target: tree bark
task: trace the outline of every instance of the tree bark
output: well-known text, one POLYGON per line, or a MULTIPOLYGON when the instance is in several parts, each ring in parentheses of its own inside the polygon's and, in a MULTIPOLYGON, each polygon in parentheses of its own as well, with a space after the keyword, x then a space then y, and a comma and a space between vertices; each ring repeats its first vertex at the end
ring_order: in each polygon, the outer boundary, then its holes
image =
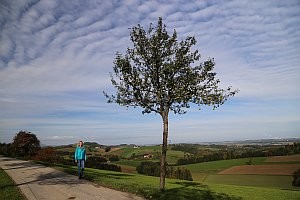
POLYGON ((167 148, 168 130, 168 114, 164 114, 163 116, 162 114, 163 122, 163 136, 162 153, 161 159, 160 176, 160 189, 162 192, 165 188, 165 184, 166 170, 166 158, 167 148))

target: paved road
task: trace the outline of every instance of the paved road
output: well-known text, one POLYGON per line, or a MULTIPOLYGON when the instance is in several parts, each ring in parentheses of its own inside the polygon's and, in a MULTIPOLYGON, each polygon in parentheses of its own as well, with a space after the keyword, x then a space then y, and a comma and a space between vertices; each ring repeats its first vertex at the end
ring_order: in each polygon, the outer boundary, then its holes
POLYGON ((0 167, 14 180, 16 184, 21 190, 28 200, 66 200, 70 199, 81 200, 128 200, 143 200, 143 198, 127 193, 117 191, 96 185, 88 181, 84 180, 79 180, 77 176, 70 175, 60 171, 38 164, 32 162, 9 158, 0 156, 0 167))

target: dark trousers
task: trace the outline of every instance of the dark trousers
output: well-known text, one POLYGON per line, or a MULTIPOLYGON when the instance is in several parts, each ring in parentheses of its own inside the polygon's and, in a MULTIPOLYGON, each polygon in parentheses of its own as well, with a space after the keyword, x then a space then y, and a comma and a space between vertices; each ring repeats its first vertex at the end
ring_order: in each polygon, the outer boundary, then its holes
POLYGON ((78 160, 77 162, 78 168, 78 175, 80 178, 84 176, 84 169, 85 161, 83 158, 82 160, 78 160))

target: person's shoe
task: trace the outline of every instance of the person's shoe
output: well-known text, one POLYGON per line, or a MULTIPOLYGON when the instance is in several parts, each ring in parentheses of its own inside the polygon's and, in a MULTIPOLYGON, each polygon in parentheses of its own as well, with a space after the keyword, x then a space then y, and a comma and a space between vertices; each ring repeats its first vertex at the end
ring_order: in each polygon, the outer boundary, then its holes
POLYGON ((79 175, 78 179, 82 179, 81 175, 80 177, 79 175))

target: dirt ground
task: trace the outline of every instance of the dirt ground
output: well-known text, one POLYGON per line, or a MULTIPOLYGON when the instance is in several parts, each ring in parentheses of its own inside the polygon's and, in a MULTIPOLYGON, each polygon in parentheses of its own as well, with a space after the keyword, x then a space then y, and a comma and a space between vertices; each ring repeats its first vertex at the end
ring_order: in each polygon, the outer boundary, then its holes
POLYGON ((292 175, 295 170, 300 169, 300 164, 281 164, 275 165, 271 164, 273 165, 253 165, 235 166, 230 168, 222 171, 218 174, 250 174, 269 175, 292 175))
POLYGON ((299 161, 300 163, 300 154, 296 154, 298 155, 281 156, 268 157, 265 161, 266 162, 295 162, 299 161))

